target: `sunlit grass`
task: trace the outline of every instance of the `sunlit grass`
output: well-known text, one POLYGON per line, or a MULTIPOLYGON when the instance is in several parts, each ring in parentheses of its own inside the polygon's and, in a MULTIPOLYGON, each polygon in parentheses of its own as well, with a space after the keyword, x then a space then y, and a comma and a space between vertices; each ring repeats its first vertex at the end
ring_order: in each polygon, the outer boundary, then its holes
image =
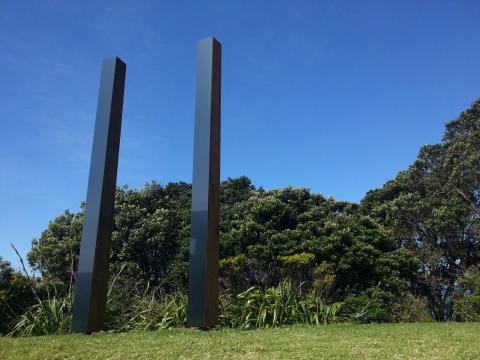
POLYGON ((423 324, 335 325, 321 326, 293 326, 274 329, 201 331, 188 329, 174 329, 157 331, 86 335, 76 334, 36 337, 14 338, 0 338, 0 359, 203 359, 383 359, 480 359, 480 344, 478 340, 480 324, 472 323, 453 323, 449 324, 429 323, 423 324))

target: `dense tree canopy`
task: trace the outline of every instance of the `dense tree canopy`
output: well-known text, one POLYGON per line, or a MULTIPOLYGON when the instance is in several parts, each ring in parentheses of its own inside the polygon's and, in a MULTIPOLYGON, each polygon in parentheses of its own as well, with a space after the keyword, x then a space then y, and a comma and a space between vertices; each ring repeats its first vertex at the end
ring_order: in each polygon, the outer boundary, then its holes
MULTIPOLYGON (((312 269, 322 263, 327 264, 329 269, 335 276, 335 286, 339 293, 362 290, 378 284, 386 288, 409 288, 415 277, 416 267, 415 257, 407 249, 399 249, 391 232, 368 216, 359 213, 357 205, 325 198, 318 194, 312 194, 306 189, 285 188, 268 191, 254 188, 247 177, 223 181, 221 189, 222 197, 220 244, 220 257, 226 265, 240 259, 236 265, 242 267, 234 275, 240 279, 224 279, 238 284, 241 290, 253 285, 268 286, 276 284, 287 274, 297 254, 310 254, 303 270, 312 269)), ((152 182, 140 190, 118 189, 115 207, 115 224, 111 259, 113 268, 126 262, 133 269, 139 281, 149 282, 151 286, 161 286, 168 290, 182 288, 186 283, 188 256, 191 186, 181 183, 173 183, 163 186, 152 182)), ((49 224, 48 228, 39 239, 35 239, 29 257, 30 264, 45 277, 58 284, 68 284, 77 265, 83 215, 66 211, 49 224)))
POLYGON ((469 109, 461 113, 459 117, 446 125, 446 131, 442 143, 422 147, 417 159, 408 170, 402 172, 393 180, 386 183, 383 188, 369 192, 361 203, 361 209, 364 214, 368 214, 381 224, 392 230, 401 247, 413 250, 421 263, 419 279, 416 286, 419 293, 428 297, 431 303, 432 309, 437 319, 450 319, 452 308, 448 305, 457 285, 458 278, 471 266, 479 267, 480 220, 480 101, 476 101, 469 109))

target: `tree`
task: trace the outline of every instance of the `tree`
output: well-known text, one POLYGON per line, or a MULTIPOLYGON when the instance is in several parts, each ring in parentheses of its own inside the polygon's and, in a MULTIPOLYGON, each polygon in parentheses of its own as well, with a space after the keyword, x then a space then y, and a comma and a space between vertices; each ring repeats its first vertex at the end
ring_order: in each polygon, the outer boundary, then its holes
MULTIPOLYGON (((306 281, 304 288, 314 287, 314 275, 316 266, 324 263, 335 273, 334 292, 339 296, 380 284, 392 291, 407 288, 415 271, 415 263, 406 249, 398 256, 394 241, 388 231, 369 217, 358 214, 358 205, 323 198, 321 194, 313 194, 307 189, 286 188, 267 191, 254 188, 247 177, 222 181, 221 191, 220 258, 225 259, 222 274, 224 286, 234 286, 234 291, 241 291, 253 286, 269 287, 277 284, 286 277, 301 282, 306 281), (308 264, 295 264, 305 258, 310 259, 308 264), (290 277, 293 267, 298 276, 290 277)), ((183 183, 171 183, 164 186, 154 182, 138 190, 125 188, 117 189, 114 216, 115 223, 112 235, 111 273, 116 273, 123 263, 129 265, 121 276, 135 276, 136 283, 160 288, 165 292, 185 289, 187 280, 190 223, 191 185, 183 183)), ((77 263, 83 216, 82 210, 76 214, 67 211, 51 222, 40 238, 34 240, 29 260, 33 268, 41 272, 42 276, 66 291, 77 263)))
POLYGON ((456 287, 458 278, 471 266, 479 263, 480 226, 480 100, 476 100, 469 109, 461 113, 458 118, 448 123, 442 143, 422 147, 417 159, 409 169, 400 173, 395 179, 386 183, 383 188, 371 191, 366 195, 361 204, 363 213, 368 214, 394 232, 400 246, 414 251, 422 263, 417 292, 430 300, 433 313, 438 320, 451 318, 452 309, 449 304, 456 287))
POLYGON ((42 232, 40 238, 32 240, 32 247, 28 255, 28 260, 33 269, 40 272, 43 279, 55 286, 60 293, 67 291, 70 285, 74 280, 75 275, 78 264, 78 260, 82 227, 84 214, 84 204, 82 204, 82 210, 75 214, 67 210, 62 214, 50 222, 46 230, 42 232))

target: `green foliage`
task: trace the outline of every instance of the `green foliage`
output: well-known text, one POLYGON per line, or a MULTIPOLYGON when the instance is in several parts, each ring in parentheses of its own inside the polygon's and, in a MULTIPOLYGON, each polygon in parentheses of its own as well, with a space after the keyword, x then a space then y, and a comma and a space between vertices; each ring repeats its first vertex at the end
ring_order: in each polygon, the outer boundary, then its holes
POLYGON ((111 331, 154 330, 164 328, 182 326, 186 325, 186 295, 180 292, 169 294, 164 294, 159 291, 159 288, 151 289, 148 284, 144 289, 140 283, 135 282, 132 274, 136 269, 136 264, 128 263, 124 263, 118 270, 110 285, 107 300, 107 305, 106 328, 111 331))
MULTIPOLYGON (((222 295, 220 301, 220 326, 245 329, 256 328, 274 327, 292 324, 301 324, 320 325, 340 321, 338 316, 342 309, 342 302, 327 304, 313 292, 304 294, 289 282, 282 282, 278 286, 267 289, 263 291, 253 287, 243 292, 237 294, 227 293, 222 295)), ((118 305, 119 299, 110 293, 108 303, 109 310, 107 324, 107 328, 118 331, 135 331, 154 330, 186 326, 187 296, 183 293, 160 295, 147 289, 144 293, 136 294, 125 300, 122 307, 114 306, 112 311, 112 302, 118 305)), ((72 304, 71 297, 59 298, 53 297, 29 307, 16 321, 9 334, 13 336, 24 336, 58 334, 70 332, 72 304)))
MULTIPOLYGON (((341 308, 342 303, 335 303, 328 305, 312 292, 303 294, 289 282, 282 282, 278 286, 263 290, 253 287, 243 292, 235 294, 230 292, 223 294, 220 299, 220 326, 246 329, 253 328, 273 327, 290 324, 311 324, 319 325, 337 321, 337 315, 341 308)), ((114 329, 123 331, 132 330, 154 330, 173 327, 182 327, 186 325, 186 316, 187 298, 185 294, 181 293, 166 295, 157 295, 157 291, 147 292, 142 294, 134 295, 128 306, 124 305, 124 311, 121 315, 121 319, 114 329)))
POLYGON ((33 285, 27 277, 16 271, 15 272, 8 262, 1 259, 0 256, 0 334, 4 334, 8 331, 10 323, 16 318, 18 314, 23 312, 28 307, 32 305, 35 301, 31 286, 33 285))
POLYGON ((220 315, 220 322, 221 326, 245 329, 252 328, 274 327, 291 324, 314 324, 316 325, 325 324, 336 321, 338 313, 341 307, 341 303, 336 303, 328 305, 320 298, 313 293, 309 293, 302 296, 300 290, 294 288, 290 282, 281 282, 278 286, 270 288, 264 291, 253 287, 244 292, 237 294, 227 294, 221 298, 220 315))
POLYGON ((247 260, 246 256, 244 254, 232 257, 220 260, 219 264, 220 268, 225 269, 229 271, 241 271, 244 266, 244 265, 247 261, 247 260))
POLYGON ((467 270, 465 274, 459 279, 459 284, 464 292, 464 293, 467 292, 471 294, 478 293, 480 292, 480 273, 478 269, 479 268, 472 267, 471 268, 467 270))
POLYGON ((342 318, 344 321, 373 323, 386 322, 390 321, 391 307, 394 301, 394 296, 390 293, 380 289, 375 288, 371 288, 357 295, 349 295, 345 300, 342 318))
MULTIPOLYGON (((239 293, 253 286, 265 289, 276 285, 288 278, 296 284, 304 283, 309 290, 313 287, 315 265, 326 261, 335 277, 334 289, 328 293, 338 299, 353 291, 359 292, 381 283, 388 288, 409 286, 417 270, 414 256, 406 250, 398 251, 395 240, 387 230, 368 216, 361 215, 354 204, 327 199, 306 189, 287 188, 268 191, 254 188, 246 177, 230 179, 222 183, 222 206, 220 230, 221 286, 239 293)), ((139 190, 124 188, 117 190, 115 205, 115 225, 112 237, 111 273, 121 264, 127 263, 136 270, 131 272, 137 283, 159 289, 163 294, 186 290, 187 278, 191 187, 186 183, 171 183, 164 186, 152 182, 139 190)), ((77 264, 83 213, 73 214, 68 211, 50 223, 39 239, 34 240, 29 260, 33 268, 40 271, 43 277, 65 294, 77 264)))
POLYGON ((313 271, 313 288, 316 294, 323 299, 330 300, 335 297, 335 285, 336 279, 334 271, 333 266, 329 264, 325 261, 322 261, 313 271))
POLYGON ((68 286, 75 275, 75 270, 78 266, 78 257, 80 246, 81 233, 83 225, 83 211, 75 214, 67 210, 62 214, 49 223, 48 228, 44 231, 39 239, 33 239, 32 244, 32 248, 28 255, 28 260, 33 269, 40 272, 43 279, 51 285, 55 286, 59 292, 68 293, 68 286))
POLYGON ((454 305, 454 316, 456 320, 470 322, 474 321, 476 322, 480 321, 480 274, 477 268, 471 268, 459 279, 459 284, 461 288, 457 300, 454 305))
POLYGON ((282 256, 279 258, 280 262, 294 269, 297 269, 302 268, 309 265, 313 263, 316 257, 312 254, 303 252, 302 253, 286 256, 282 256))
POLYGON ((297 285, 302 284, 309 284, 309 287, 311 287, 313 272, 315 265, 315 255, 310 253, 303 252, 295 254, 284 256, 279 256, 279 265, 282 269, 282 275, 281 273, 283 279, 289 279, 293 283, 297 285))
POLYGON ((446 125, 446 132, 442 143, 422 147, 416 160, 406 171, 400 172, 394 180, 388 182, 380 189, 370 191, 362 201, 361 210, 393 232, 399 246, 410 249, 417 257, 421 266, 416 285, 417 292, 422 296, 427 297, 436 319, 441 320, 450 318, 452 310, 450 304, 455 292, 458 277, 472 266, 478 266, 479 262, 478 235, 480 231, 480 137, 480 100, 477 100, 457 118, 446 125))
POLYGON ((250 262, 244 254, 239 255, 220 260, 219 266, 220 284, 221 289, 224 290, 230 289, 232 291, 236 293, 243 291, 247 288, 250 282, 246 275, 250 266, 251 260, 250 262))
POLYGON ((431 313, 426 303, 423 299, 419 298, 408 292, 405 292, 401 297, 397 298, 391 306, 391 310, 390 321, 394 322, 407 323, 418 323, 431 322, 432 320, 431 313))
POLYGON ((480 294, 477 293, 469 295, 464 298, 457 301, 454 306, 454 312, 455 320, 459 321, 476 322, 480 322, 480 294))
POLYGON ((14 323, 11 330, 9 333, 10 336, 34 336, 66 333, 70 331, 72 315, 72 301, 71 297, 59 298, 53 297, 30 306, 14 323))
POLYGON ((153 293, 149 296, 137 296, 131 310, 131 317, 126 324, 129 330, 154 330, 175 327, 182 327, 186 326, 187 295, 179 293, 177 294, 167 295, 159 299, 153 293))

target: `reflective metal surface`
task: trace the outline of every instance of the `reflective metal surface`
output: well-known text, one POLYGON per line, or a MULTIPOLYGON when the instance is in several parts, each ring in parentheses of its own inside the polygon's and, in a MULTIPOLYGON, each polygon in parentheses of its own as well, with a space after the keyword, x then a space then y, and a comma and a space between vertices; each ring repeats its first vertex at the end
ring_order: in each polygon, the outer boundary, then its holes
POLYGON ((105 60, 103 64, 97 110, 89 177, 85 212, 76 285, 73 313, 72 331, 88 333, 102 330, 104 322, 108 281, 108 273, 111 244, 111 236, 113 224, 113 213, 120 139, 126 66, 119 58, 105 60))
POLYGON ((221 96, 221 45, 215 38, 208 38, 198 42, 197 55, 197 70, 195 116, 194 145, 194 156, 192 190, 192 207, 189 270, 189 280, 187 321, 189 326, 204 328, 210 328, 216 326, 218 319, 218 253, 219 231, 220 159, 220 118, 221 96))

